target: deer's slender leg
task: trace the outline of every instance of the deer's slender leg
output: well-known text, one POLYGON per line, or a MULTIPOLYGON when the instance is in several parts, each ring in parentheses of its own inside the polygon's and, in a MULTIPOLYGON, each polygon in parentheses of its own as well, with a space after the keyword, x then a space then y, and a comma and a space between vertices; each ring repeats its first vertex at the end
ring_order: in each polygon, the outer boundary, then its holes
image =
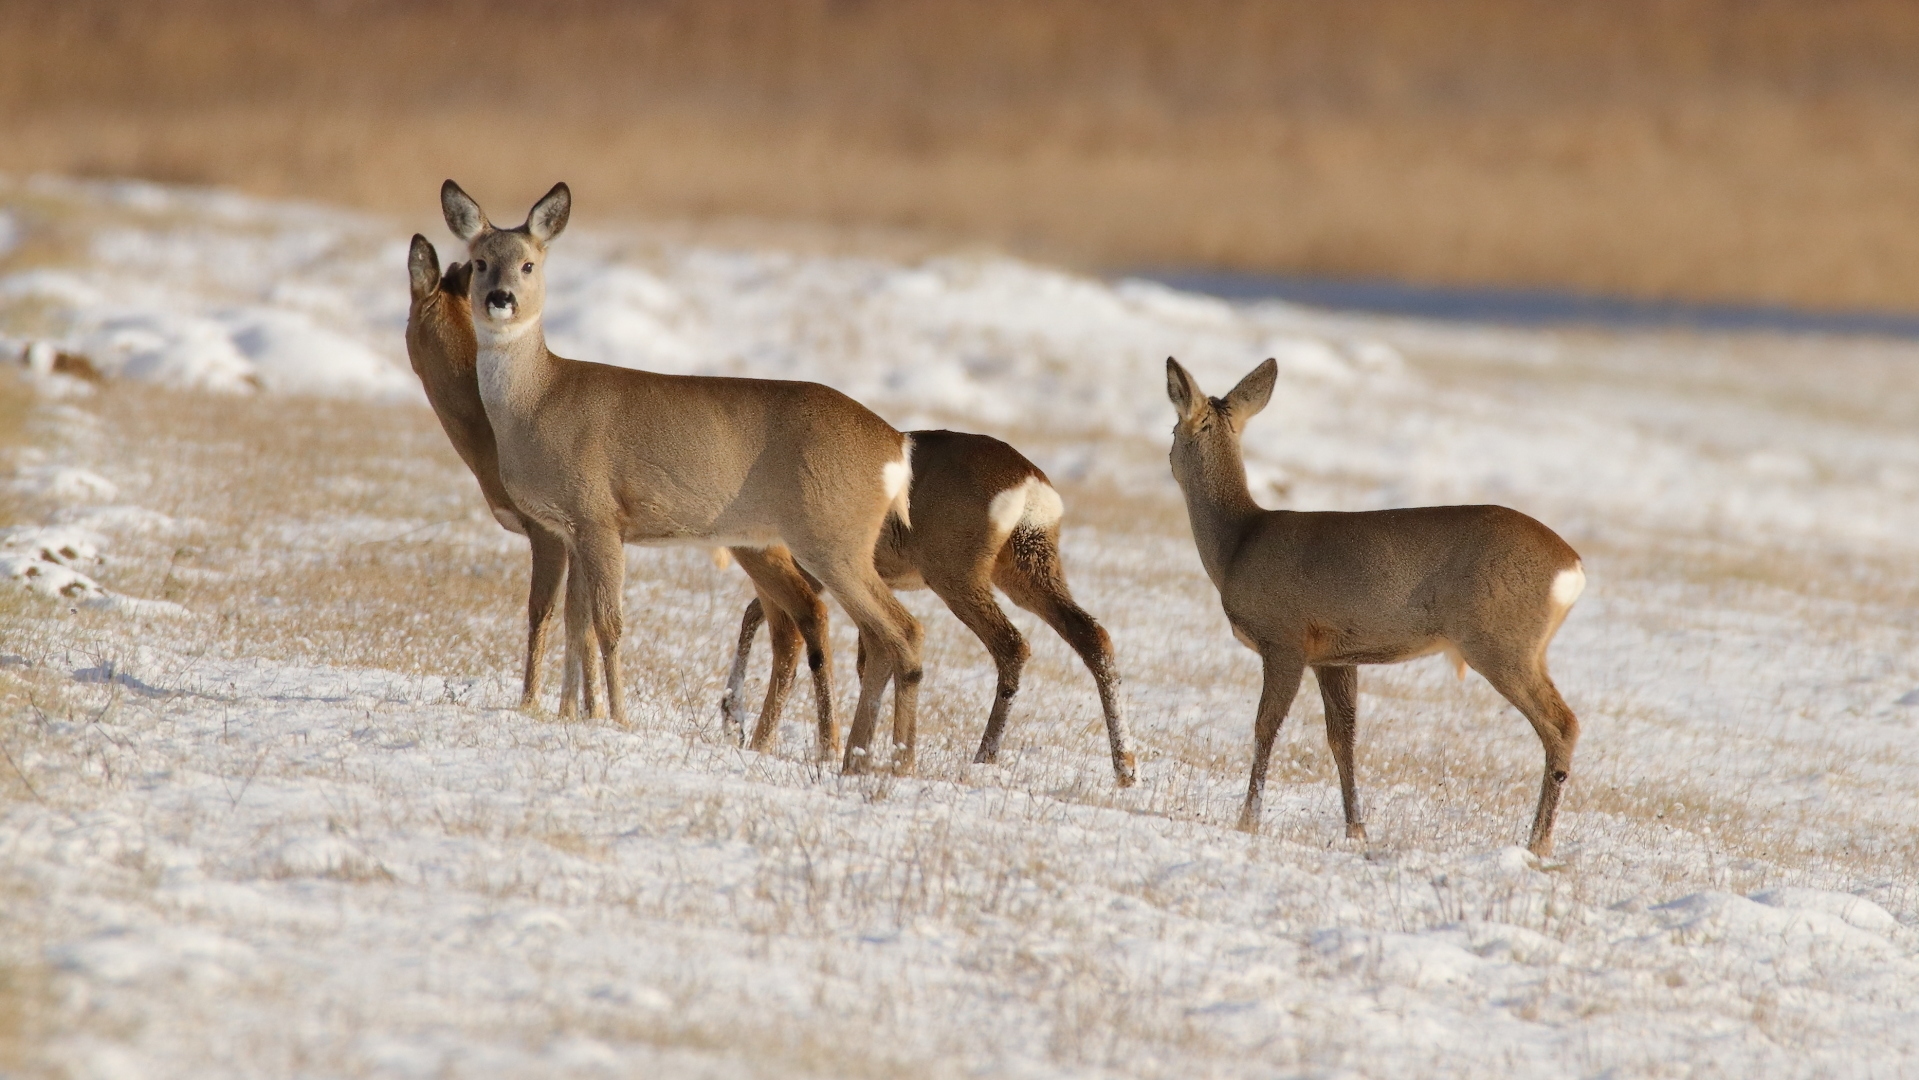
POLYGON ((761 599, 757 596, 747 604, 743 613, 735 656, 728 676, 720 707, 721 711, 723 736, 730 742, 737 744, 743 743, 745 735, 744 726, 743 686, 755 638, 764 618, 764 609, 761 599))
POLYGON ((1056 539, 1049 534, 1017 532, 1001 554, 993 579, 1014 603, 1040 617, 1074 649, 1095 679, 1105 720, 1116 781, 1122 787, 1131 786, 1137 778, 1136 756, 1121 692, 1121 682, 1110 637, 1097 621, 1075 602, 1066 583, 1058 558, 1056 539))
POLYGON ((619 649, 623 628, 623 583, 626 554, 619 534, 611 528, 583 527, 571 538, 570 575, 581 578, 577 594, 584 609, 576 625, 571 609, 575 593, 569 592, 569 639, 577 638, 582 664, 582 675, 589 697, 596 680, 590 676, 594 650, 603 671, 608 715, 614 723, 627 727, 619 649))
POLYGON ((996 761, 1008 715, 1018 692, 1022 671, 1031 651, 1025 640, 994 599, 990 586, 981 574, 978 578, 968 575, 952 581, 934 573, 926 576, 927 584, 960 621, 972 631, 993 658, 997 670, 996 690, 980 745, 973 760, 979 764, 991 764, 996 761))
POLYGON ((1338 771, 1348 839, 1366 839, 1366 831, 1359 812, 1353 761, 1356 721, 1357 687, 1357 668, 1353 666, 1316 666, 1314 670, 1319 684, 1324 708, 1327 738, 1338 771))
POLYGON ((564 668, 559 716, 564 721, 580 716, 590 719, 602 715, 600 704, 600 669, 596 639, 590 619, 590 605, 585 594, 585 577, 570 560, 565 585, 566 601, 564 617, 565 630, 564 668))
POLYGON ((1265 782, 1273 746, 1284 719, 1297 692, 1304 670, 1303 659, 1295 652, 1274 650, 1263 654, 1263 686, 1255 726, 1255 742, 1247 797, 1238 827, 1243 831, 1256 834, 1259 830, 1265 782))
MULTIPOLYGON (((783 548, 751 549, 733 549, 734 558, 753 581, 761 597, 771 633, 786 634, 787 648, 797 649, 790 634, 775 623, 776 613, 804 642, 815 693, 817 759, 827 761, 839 756, 839 729, 833 702, 828 612, 820 593, 821 585, 795 562, 790 552, 783 548)), ((775 653, 775 680, 769 683, 769 694, 753 736, 752 747, 770 753, 777 740, 777 727, 786 689, 790 689, 794 654, 775 653), (782 668, 785 672, 785 682, 776 698, 773 691, 782 668)))
POLYGON ((528 605, 528 635, 520 709, 529 710, 538 708, 543 686, 544 660, 553 620, 566 574, 567 561, 565 543, 561 537, 530 520, 522 519, 531 548, 531 569, 528 605))
POLYGON ((1545 667, 1543 645, 1533 652, 1492 642, 1494 648, 1462 648, 1469 663, 1529 720, 1541 742, 1545 759, 1542 787, 1527 847, 1535 854, 1545 858, 1553 852, 1553 831, 1559 799, 1569 778, 1572 755, 1580 732, 1577 718, 1558 692, 1545 667))
POLYGON ((792 618, 776 606, 768 612, 766 620, 772 654, 772 664, 762 708, 752 736, 751 747, 757 752, 771 754, 777 749, 780 717, 794 682, 803 642, 803 638, 792 618))
POLYGON ((867 559, 864 564, 851 559, 834 559, 830 548, 814 559, 799 551, 801 558, 835 596, 861 631, 862 649, 868 653, 861 675, 861 693, 847 742, 843 770, 850 773, 866 772, 872 767, 871 744, 877 722, 881 696, 889 679, 895 683, 895 726, 894 769, 909 775, 915 766, 917 693, 922 676, 920 657, 922 631, 916 619, 896 600, 867 559))

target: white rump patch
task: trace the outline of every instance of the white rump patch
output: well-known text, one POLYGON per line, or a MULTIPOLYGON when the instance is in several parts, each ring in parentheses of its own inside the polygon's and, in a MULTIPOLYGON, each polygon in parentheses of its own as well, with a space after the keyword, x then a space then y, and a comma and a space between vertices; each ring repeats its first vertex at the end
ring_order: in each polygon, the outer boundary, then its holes
POLYGON ((908 498, 912 476, 911 458, 913 446, 909 436, 903 440, 902 455, 898 461, 888 463, 882 467, 883 490, 894 514, 903 526, 911 526, 908 510, 908 498))
POLYGON ((987 509, 987 515, 994 534, 1003 536, 1012 532, 1025 511, 1027 489, 1030 481, 1026 481, 1014 487, 1003 490, 994 496, 987 509))
POLYGON ((1572 568, 1559 572, 1554 579, 1550 594, 1554 603, 1563 608, 1570 607, 1581 595, 1585 586, 1586 580, 1582 565, 1576 564, 1572 568))
POLYGON ((882 472, 883 485, 888 500, 896 499, 900 493, 910 483, 911 473, 910 460, 904 459, 884 465, 882 472))
POLYGON ((1035 527, 1047 527, 1057 522, 1063 517, 1063 503, 1057 492, 1050 485, 1035 478, 1029 481, 1024 513, 1020 524, 1035 527))
POLYGON ((1044 528, 1058 521, 1063 514, 1063 503, 1055 490, 1035 477, 1028 477, 1019 484, 995 495, 988 506, 988 518, 996 535, 1007 535, 1020 526, 1044 528))

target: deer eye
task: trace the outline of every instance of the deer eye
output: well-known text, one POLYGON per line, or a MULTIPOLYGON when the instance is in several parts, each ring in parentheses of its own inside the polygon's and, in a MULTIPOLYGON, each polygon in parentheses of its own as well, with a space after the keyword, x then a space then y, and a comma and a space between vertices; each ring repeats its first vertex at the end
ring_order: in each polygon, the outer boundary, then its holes
POLYGON ((528 261, 522 265, 522 272, 526 274, 533 273, 534 265, 532 262, 528 261))
POLYGON ((482 273, 486 271, 487 267, 486 261, 483 259, 475 259, 475 268, 482 273))

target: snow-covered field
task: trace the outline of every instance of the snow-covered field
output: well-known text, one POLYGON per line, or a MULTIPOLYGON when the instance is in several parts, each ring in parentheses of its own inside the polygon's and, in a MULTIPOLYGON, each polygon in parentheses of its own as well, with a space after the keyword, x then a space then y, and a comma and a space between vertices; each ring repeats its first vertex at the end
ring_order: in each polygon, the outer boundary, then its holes
MULTIPOLYGON (((1142 753, 1138 788, 1112 788, 1091 680, 1057 637, 1017 612, 1035 650, 999 768, 967 765, 994 682, 985 651, 925 593, 906 598, 929 628, 921 776, 847 779, 813 765, 801 690, 774 758, 724 745, 716 704, 746 583, 697 552, 633 552, 628 603, 633 731, 515 712, 524 544, 492 524, 404 366, 405 228, 340 211, 124 183, 0 182, 0 352, 35 361, 1 380, 0 566, 0 1075, 230 1076, 1919 1076, 1919 346, 1841 341, 1526 333, 1330 316, 1276 305, 1246 307, 980 256, 917 262, 713 247, 603 226, 588 191, 552 257, 549 339, 562 354, 669 370, 822 379, 904 427, 949 425, 1006 436, 1048 470, 1066 497, 1068 575, 1116 639, 1142 753), (1347 842, 1310 684, 1283 735, 1262 836, 1232 832, 1245 779, 1258 664, 1232 640, 1196 560, 1165 461, 1164 357, 1175 354, 1216 394, 1267 354, 1281 359, 1282 389, 1246 435, 1256 493, 1270 505, 1333 509, 1501 501, 1546 520, 1583 553, 1591 584, 1552 649, 1553 674, 1585 729, 1550 864, 1520 850, 1540 767, 1531 729, 1476 676, 1458 684, 1441 659, 1361 672, 1359 777, 1372 840, 1347 842), (62 349, 110 376, 94 385, 49 371, 62 349)), ((844 689, 854 649, 835 625, 844 689)))

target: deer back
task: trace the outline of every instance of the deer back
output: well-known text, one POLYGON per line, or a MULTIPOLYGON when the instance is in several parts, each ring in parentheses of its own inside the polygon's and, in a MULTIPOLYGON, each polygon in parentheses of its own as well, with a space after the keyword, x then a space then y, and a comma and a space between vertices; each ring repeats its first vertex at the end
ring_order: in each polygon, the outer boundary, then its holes
POLYGON ((1569 604, 1560 575, 1579 570, 1579 555, 1550 529, 1524 514, 1499 505, 1412 508, 1353 513, 1266 511, 1250 521, 1220 588, 1222 604, 1234 626, 1256 639, 1302 640, 1315 660, 1361 663, 1389 662, 1429 651, 1442 641, 1456 641, 1505 629, 1527 632, 1569 604))

